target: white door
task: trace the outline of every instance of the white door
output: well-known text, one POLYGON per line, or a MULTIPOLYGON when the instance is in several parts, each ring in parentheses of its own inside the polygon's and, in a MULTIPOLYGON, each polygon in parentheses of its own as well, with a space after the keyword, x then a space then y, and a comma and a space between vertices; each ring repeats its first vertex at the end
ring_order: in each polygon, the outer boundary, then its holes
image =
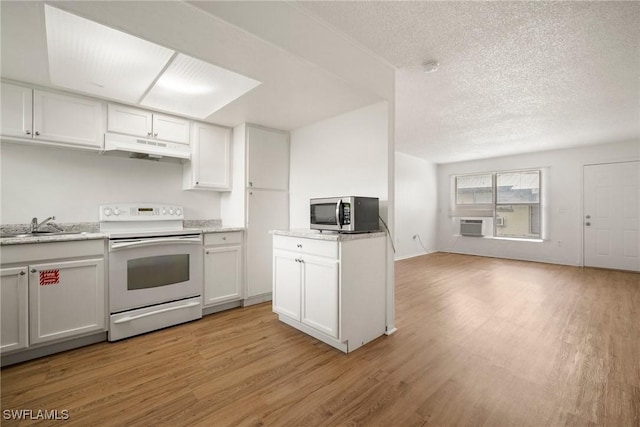
POLYGON ((0 345, 0 352, 3 353, 28 347, 28 283, 27 266, 22 267, 4 269, 0 270, 0 298, 1 308, 0 317, 1 326, 0 345))
POLYGON ((34 139, 39 139, 89 147, 102 148, 103 142, 102 127, 102 103, 88 98, 82 98, 35 90, 34 95, 34 110, 33 115, 34 139))
POLYGON ((152 112, 145 110, 114 104, 108 104, 107 127, 109 132, 113 132, 143 137, 148 138, 152 136, 152 124, 153 116, 152 112))
POLYGON ((229 301, 237 300, 242 297, 241 278, 241 256, 242 252, 240 246, 228 246, 216 248, 205 248, 204 263, 204 305, 211 305, 229 301))
POLYGON ((196 123, 194 126, 194 145, 192 151, 192 163, 193 183, 195 188, 230 189, 230 163, 231 133, 230 129, 217 126, 196 123))
POLYGON ((153 116, 153 137, 161 140, 175 142, 185 144, 189 144, 189 134, 190 124, 189 120, 171 116, 154 113, 153 116))
POLYGON ((247 126, 247 131, 247 156, 248 170, 247 183, 248 187, 268 189, 287 190, 289 178, 289 141, 288 134, 283 132, 247 126))
POLYGON ((73 336, 89 332, 105 330, 105 299, 103 259, 88 259, 90 260, 69 261, 35 265, 29 267, 29 284, 30 304, 29 309, 30 331, 30 343, 40 343, 73 336))
POLYGON ((339 320, 338 265, 337 260, 324 259, 310 256, 303 256, 301 262, 303 270, 302 291, 302 322, 318 330, 335 338, 339 338, 339 320))
POLYGON ((636 271, 640 271, 640 161, 584 166, 584 262, 585 266, 636 271))
POLYGON ((291 318, 300 321, 301 307, 301 267, 300 258, 297 254, 285 251, 275 250, 273 258, 273 311, 291 318))
POLYGON ((269 232, 276 229, 288 229, 288 193, 283 191, 263 190, 249 190, 247 194, 247 225, 246 238, 247 244, 246 248, 247 276, 247 297, 272 293, 272 247, 273 239, 269 232))
POLYGON ((32 137, 32 117, 33 93, 32 89, 3 82, 1 85, 1 105, 0 109, 1 117, 1 131, 2 135, 30 138, 32 137))

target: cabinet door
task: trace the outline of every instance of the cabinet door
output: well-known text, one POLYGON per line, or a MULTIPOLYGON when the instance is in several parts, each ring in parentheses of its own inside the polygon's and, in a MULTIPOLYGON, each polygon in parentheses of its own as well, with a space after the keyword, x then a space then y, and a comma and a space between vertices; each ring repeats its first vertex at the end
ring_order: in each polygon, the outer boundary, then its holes
POLYGON ((160 140, 180 143, 185 144, 189 144, 189 135, 190 121, 188 120, 172 116, 155 113, 153 115, 153 137, 160 140))
POLYGON ((225 247, 208 247, 204 249, 204 306, 230 301, 237 300, 242 298, 241 276, 242 267, 241 258, 242 251, 240 246, 229 246, 225 247))
POLYGON ((283 132, 247 126, 247 183, 248 187, 267 189, 287 190, 289 181, 289 139, 288 134, 283 132))
POLYGON ((299 321, 301 312, 300 308, 301 302, 300 298, 301 294, 301 264, 298 256, 294 253, 274 249, 273 262, 273 311, 299 321))
POLYGON ((29 279, 30 309, 29 311, 31 343, 41 343, 95 331, 101 331, 105 329, 105 309, 104 264, 103 259, 84 260, 50 263, 29 266, 29 279))
POLYGON ((22 267, 5 269, 0 270, 1 325, 0 350, 3 353, 28 347, 28 285, 27 266, 22 267))
POLYGON ((32 132, 32 119, 33 93, 32 89, 3 82, 1 85, 1 90, 0 94, 1 98, 1 129, 2 135, 31 138, 32 132))
POLYGON ((152 112, 140 109, 114 104, 108 104, 107 127, 109 132, 119 133, 143 137, 147 138, 152 137, 153 116, 152 112))
POLYGON ((302 305, 301 322, 335 338, 339 338, 339 290, 338 265, 337 260, 325 259, 308 256, 302 256, 302 305))
POLYGON ((102 103, 91 99, 70 96, 35 90, 34 92, 33 127, 34 139, 91 147, 99 149, 103 147, 102 103))
POLYGON ((288 229, 288 193, 283 191, 263 190, 249 190, 247 196, 247 228, 246 232, 247 274, 247 297, 272 293, 272 261, 273 241, 269 230, 280 229, 288 229))
POLYGON ((189 177, 191 186, 185 186, 185 188, 213 189, 218 190, 226 190, 230 189, 230 159, 231 137, 231 129, 200 123, 194 124, 194 135, 192 147, 192 155, 191 164, 184 166, 189 168, 189 177))

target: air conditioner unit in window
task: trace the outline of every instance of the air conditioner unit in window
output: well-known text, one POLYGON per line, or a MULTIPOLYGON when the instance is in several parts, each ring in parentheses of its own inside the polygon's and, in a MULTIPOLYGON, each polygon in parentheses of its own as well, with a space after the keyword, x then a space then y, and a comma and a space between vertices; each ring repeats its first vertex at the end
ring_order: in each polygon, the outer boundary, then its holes
POLYGON ((505 225, 505 218, 503 217, 496 217, 495 220, 495 225, 499 227, 504 227, 505 225))
POLYGON ((460 235, 464 236, 483 237, 482 230, 483 220, 467 219, 460 219, 460 235))

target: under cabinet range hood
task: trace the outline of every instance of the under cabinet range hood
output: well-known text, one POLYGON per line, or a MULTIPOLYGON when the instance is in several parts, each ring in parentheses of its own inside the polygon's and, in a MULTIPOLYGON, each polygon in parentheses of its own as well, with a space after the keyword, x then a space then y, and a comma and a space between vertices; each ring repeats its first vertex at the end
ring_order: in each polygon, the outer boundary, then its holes
POLYGON ((113 154, 126 155, 132 158, 137 158, 157 161, 167 159, 186 160, 190 159, 191 150, 189 145, 162 141, 112 133, 105 133, 105 140, 103 154, 113 154))

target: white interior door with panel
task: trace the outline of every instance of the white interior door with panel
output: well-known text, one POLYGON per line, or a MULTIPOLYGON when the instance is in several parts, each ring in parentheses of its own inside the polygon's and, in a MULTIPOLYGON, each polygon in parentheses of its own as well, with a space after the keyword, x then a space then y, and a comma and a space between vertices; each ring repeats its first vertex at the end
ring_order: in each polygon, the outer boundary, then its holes
POLYGON ((618 163, 590 165, 584 166, 584 217, 583 221, 584 239, 584 266, 636 271, 640 271, 640 161, 618 163))
POLYGON ((28 334, 28 284, 27 265, 23 267, 0 269, 0 299, 1 306, 0 319, 1 325, 0 348, 0 352, 4 353, 25 348, 29 345, 28 334))

